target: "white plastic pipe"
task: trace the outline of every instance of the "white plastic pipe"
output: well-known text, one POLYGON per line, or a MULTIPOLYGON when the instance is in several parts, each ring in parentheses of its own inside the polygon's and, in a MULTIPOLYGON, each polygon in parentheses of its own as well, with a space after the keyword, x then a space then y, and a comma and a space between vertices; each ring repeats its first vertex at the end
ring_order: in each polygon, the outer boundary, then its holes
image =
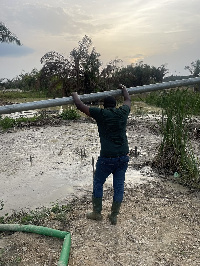
MULTIPOLYGON (((11 113, 38 109, 64 105, 73 104, 73 99, 70 95, 70 97, 66 97, 53 99, 45 100, 15 104, 10 105, 0 106, 0 114, 9 114, 11 113)), ((193 85, 198 84, 200 83, 200 77, 196 77, 198 78, 193 78, 185 79, 174 81, 160 83, 141 86, 127 88, 128 91, 130 95, 135 94, 160 90, 168 89, 177 87, 193 85)), ((121 89, 117 89, 115 90, 107 91, 88 94, 81 95, 80 98, 83 102, 90 101, 90 102, 103 99, 104 98, 108 96, 112 96, 115 97, 121 95, 122 95, 122 93, 121 89)))

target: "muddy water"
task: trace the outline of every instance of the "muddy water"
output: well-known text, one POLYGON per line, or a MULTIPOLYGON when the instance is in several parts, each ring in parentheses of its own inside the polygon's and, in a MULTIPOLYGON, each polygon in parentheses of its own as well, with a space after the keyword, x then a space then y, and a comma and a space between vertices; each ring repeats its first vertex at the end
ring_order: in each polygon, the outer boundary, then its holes
MULTIPOLYGON (((1 198, 5 204, 3 209, 4 210, 0 211, 1 215, 14 211, 18 211, 22 209, 26 210, 30 209, 34 209, 43 206, 50 206, 57 201, 64 202, 68 201, 74 197, 80 196, 87 192, 88 193, 92 193, 92 176, 90 176, 90 181, 86 176, 86 171, 79 174, 80 180, 69 180, 69 178, 60 176, 52 173, 46 174, 39 180, 35 182, 35 178, 33 176, 28 178, 28 179, 22 176, 5 184, 5 181, 1 187, 1 198)), ((126 177, 126 184, 132 184, 144 182, 151 179, 150 178, 139 173, 139 171, 132 170, 128 170, 126 177)), ((104 186, 106 189, 112 185, 112 176, 109 176, 104 186)))
MULTIPOLYGON (((100 148, 98 134, 96 124, 80 123, 69 122, 65 126, 27 129, 18 130, 8 133, 0 134, 0 141, 1 145, 0 154, 0 202, 3 202, 4 208, 0 212, 0 216, 6 213, 11 213, 13 210, 18 211, 22 209, 33 209, 43 206, 51 206, 53 202, 60 201, 65 202, 75 196, 79 196, 86 192, 91 193, 92 189, 92 178, 93 174, 92 161, 92 157, 97 160, 100 148)), ((126 183, 133 183, 144 182, 150 178, 133 169, 129 168, 127 172, 126 179, 126 183)), ((112 184, 112 176, 110 176, 105 184, 105 188, 112 184)))

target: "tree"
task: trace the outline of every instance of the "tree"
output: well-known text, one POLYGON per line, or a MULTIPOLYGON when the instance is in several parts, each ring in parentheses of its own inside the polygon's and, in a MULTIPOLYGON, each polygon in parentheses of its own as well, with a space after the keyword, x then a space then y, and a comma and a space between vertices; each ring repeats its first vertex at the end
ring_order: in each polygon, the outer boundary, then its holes
POLYGON ((100 54, 96 52, 95 48, 93 47, 90 53, 89 49, 92 43, 91 39, 87 36, 84 36, 82 40, 78 42, 78 47, 73 49, 70 53, 69 60, 62 55, 57 52, 53 51, 46 53, 41 59, 41 63, 44 64, 42 70, 42 74, 44 78, 51 79, 51 86, 52 91, 60 86, 62 87, 63 97, 69 95, 70 89, 74 90, 75 89, 80 92, 89 93, 94 90, 96 85, 99 74, 99 69, 101 65, 99 58, 100 54))
POLYGON ((99 59, 100 55, 96 50, 95 47, 92 48, 90 53, 90 48, 92 44, 92 40, 86 34, 82 39, 82 40, 78 42, 78 47, 73 49, 70 54, 72 66, 72 68, 74 71, 76 78, 76 87, 78 88, 82 87, 83 88, 85 93, 89 93, 93 91, 97 85, 97 81, 99 76, 99 69, 102 63, 99 59))
POLYGON ((189 72, 190 72, 192 76, 197 77, 200 75, 200 61, 199 59, 191 63, 191 66, 185 66, 185 70, 189 70, 189 72))
POLYGON ((29 73, 21 73, 18 78, 19 78, 20 82, 20 88, 25 91, 29 91, 33 90, 37 91, 39 88, 39 75, 40 75, 39 71, 35 68, 29 73))
POLYGON ((83 65, 86 64, 88 53, 89 47, 90 47, 92 43, 91 39, 87 36, 84 36, 82 40, 78 42, 79 46, 78 47, 73 49, 70 53, 71 60, 72 64, 72 69, 73 67, 76 77, 76 83, 77 87, 80 87, 80 75, 83 75, 84 69, 83 70, 83 65))
POLYGON ((116 72, 115 71, 114 86, 117 86, 117 84, 121 83, 125 84, 128 87, 136 86, 140 86, 150 84, 161 82, 162 82, 164 76, 167 72, 168 71, 165 67, 165 65, 162 65, 158 68, 150 66, 146 64, 145 65, 142 61, 136 64, 132 64, 122 68, 116 72))
POLYGON ((18 39, 16 35, 15 35, 6 27, 4 23, 0 22, 0 42, 3 42, 1 43, 5 42, 9 43, 12 42, 10 43, 14 42, 18 45, 21 45, 21 43, 19 39, 18 39))
POLYGON ((136 86, 141 86, 147 84, 162 82, 164 76, 168 71, 163 64, 158 68, 150 66, 141 62, 137 64, 133 64, 126 67, 122 67, 122 59, 116 59, 110 62, 100 73, 100 68, 103 63, 99 60, 100 55, 92 45, 92 41, 86 34, 78 43, 78 47, 74 48, 70 53, 68 58, 65 57, 57 52, 53 51, 46 53, 41 59, 41 63, 44 65, 41 71, 41 81, 51 94, 54 93, 55 98, 62 91, 62 96, 68 96, 72 90, 76 90, 79 93, 89 93, 97 91, 115 89, 117 88, 119 83, 124 83, 127 87, 136 86))
POLYGON ((34 68, 30 73, 26 73, 24 72, 12 79, 0 79, 0 86, 2 86, 6 89, 20 89, 24 91, 38 91, 40 86, 40 81, 39 76, 40 78, 40 72, 36 69, 34 68))
POLYGON ((44 64, 44 65, 41 71, 41 77, 43 80, 43 84, 46 79, 46 84, 48 84, 49 88, 49 92, 52 94, 59 94, 59 88, 60 88, 62 92, 62 96, 67 96, 67 80, 69 76, 70 68, 70 63, 68 59, 67 59, 62 55, 57 52, 53 51, 46 53, 41 59, 41 63, 44 64))
MULTIPOLYGON (((191 63, 191 66, 185 66, 185 69, 190 71, 190 72, 193 77, 197 77, 200 76, 200 61, 199 59, 191 63)), ((198 83, 195 87, 194 85, 194 91, 196 91, 200 92, 200 86, 198 83)))
POLYGON ((112 60, 105 66, 101 72, 100 77, 101 75, 101 85, 103 88, 103 90, 108 89, 112 89, 115 77, 117 76, 117 73, 121 70, 122 62, 124 62, 120 59, 116 58, 117 59, 112 60))

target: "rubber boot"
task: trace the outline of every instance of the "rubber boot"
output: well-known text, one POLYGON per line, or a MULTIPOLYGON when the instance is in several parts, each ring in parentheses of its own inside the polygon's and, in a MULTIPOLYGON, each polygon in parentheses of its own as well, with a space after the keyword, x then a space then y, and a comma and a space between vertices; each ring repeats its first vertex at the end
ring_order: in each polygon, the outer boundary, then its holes
POLYGON ((87 213, 86 216, 89 220, 90 219, 99 221, 102 220, 102 214, 101 216, 102 206, 102 198, 98 198, 92 197, 93 211, 94 212, 87 213))
POLYGON ((108 216, 110 221, 112 225, 116 225, 117 223, 117 216, 119 213, 120 208, 121 204, 121 202, 119 202, 113 201, 111 209, 111 214, 108 216))

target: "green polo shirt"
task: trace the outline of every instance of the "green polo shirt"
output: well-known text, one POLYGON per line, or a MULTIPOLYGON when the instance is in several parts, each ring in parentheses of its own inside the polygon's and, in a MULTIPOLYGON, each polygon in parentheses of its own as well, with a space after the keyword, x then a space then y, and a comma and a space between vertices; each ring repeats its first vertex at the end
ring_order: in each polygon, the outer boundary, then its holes
POLYGON ((89 111, 91 116, 91 117, 95 119, 97 123, 100 140, 101 146, 100 156, 105 157, 116 157, 126 155, 129 151, 128 142, 126 134, 126 128, 128 116, 130 112, 130 106, 124 105, 118 108, 109 108, 103 109, 95 107, 90 107, 89 111))

